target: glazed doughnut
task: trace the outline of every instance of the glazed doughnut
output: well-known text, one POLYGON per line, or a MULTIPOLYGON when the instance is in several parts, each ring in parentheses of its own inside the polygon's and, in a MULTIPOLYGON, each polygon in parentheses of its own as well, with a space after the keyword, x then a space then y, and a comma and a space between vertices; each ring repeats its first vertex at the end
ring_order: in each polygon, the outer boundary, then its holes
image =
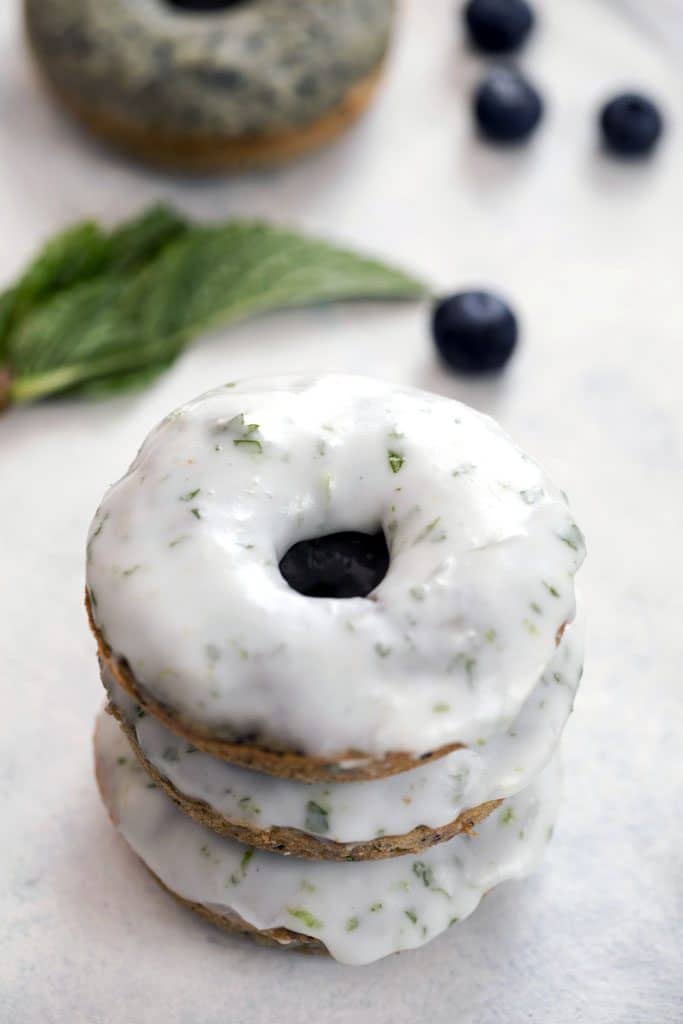
POLYGON ((583 668, 582 622, 571 624, 548 667, 509 728, 483 745, 461 749, 421 767, 373 782, 304 784, 247 770, 197 750, 150 715, 145 715, 105 669, 103 678, 113 712, 121 723, 133 749, 150 775, 186 813, 213 830, 251 846, 314 859, 359 860, 414 853, 477 826, 505 798, 528 786, 553 754, 569 714, 583 668))
POLYGON ((26 26, 43 77, 64 106, 97 135, 147 161, 180 169, 207 170, 276 162, 291 158, 330 141, 362 112, 372 96, 388 46, 393 16, 393 0, 241 0, 52 0, 25 0, 26 26))
POLYGON ((279 856, 254 849, 218 835, 189 818, 154 784, 132 755, 124 736, 109 715, 98 718, 95 743, 97 776, 105 805, 124 838, 162 885, 187 905, 227 928, 280 944, 327 951, 343 964, 366 964, 399 950, 419 947, 470 914, 488 890, 506 879, 523 877, 535 868, 553 829, 558 791, 558 764, 555 758, 531 786, 509 799, 479 827, 477 836, 460 835, 419 855, 359 863, 332 863, 279 856))
POLYGON ((552 659, 563 630, 575 615, 574 576, 584 557, 584 543, 564 497, 533 460, 518 449, 492 420, 453 400, 360 377, 328 376, 314 379, 283 378, 224 386, 177 410, 152 431, 127 474, 107 494, 92 523, 88 544, 87 589, 89 609, 102 659, 119 684, 145 709, 196 747, 233 763, 310 782, 379 778, 465 746, 479 747, 511 725, 552 659), (370 575, 386 567, 386 574, 360 596, 308 596, 290 585, 282 574, 294 547, 325 537, 332 544, 351 533, 368 541, 370 575), (387 550, 386 566, 378 557, 378 538, 387 550))

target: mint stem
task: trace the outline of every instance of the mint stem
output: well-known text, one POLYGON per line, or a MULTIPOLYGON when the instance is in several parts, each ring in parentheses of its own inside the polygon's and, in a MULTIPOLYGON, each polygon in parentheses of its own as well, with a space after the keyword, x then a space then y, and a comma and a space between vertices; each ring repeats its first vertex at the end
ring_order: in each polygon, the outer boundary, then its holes
POLYGON ((8 408, 12 401, 12 380, 11 373, 8 367, 0 367, 0 412, 8 408))

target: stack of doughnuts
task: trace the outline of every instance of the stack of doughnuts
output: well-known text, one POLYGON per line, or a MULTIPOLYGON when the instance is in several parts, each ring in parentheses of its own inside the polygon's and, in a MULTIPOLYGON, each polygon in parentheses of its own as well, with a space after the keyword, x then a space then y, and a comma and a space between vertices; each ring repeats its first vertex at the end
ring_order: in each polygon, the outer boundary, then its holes
POLYGON ((281 162, 321 146, 337 136, 363 112, 373 95, 389 43, 394 0, 154 0, 24 0, 28 36, 42 75, 60 102, 96 135, 148 162, 194 172, 281 162))
POLYGON ((584 557, 584 542, 564 496, 492 420, 453 400, 360 377, 328 376, 227 384, 173 412, 149 434, 127 474, 108 491, 92 522, 87 549, 87 603, 108 702, 96 728, 96 776, 112 821, 158 881, 184 904, 225 928, 277 945, 326 952, 344 963, 362 964, 424 943, 469 915, 492 886, 535 869, 553 829, 559 785, 557 748, 582 672, 582 627, 575 613, 574 576, 584 557))

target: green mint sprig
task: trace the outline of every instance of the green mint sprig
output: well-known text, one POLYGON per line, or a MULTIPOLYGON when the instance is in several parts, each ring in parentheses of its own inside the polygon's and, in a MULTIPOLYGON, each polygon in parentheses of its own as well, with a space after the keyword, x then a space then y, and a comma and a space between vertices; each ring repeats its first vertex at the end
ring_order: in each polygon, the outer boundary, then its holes
POLYGON ((346 300, 417 299, 430 293, 424 283, 407 273, 357 253, 257 221, 236 221, 210 226, 194 224, 166 206, 155 206, 109 233, 92 221, 77 224, 51 240, 17 282, 0 295, 0 407, 66 393, 105 395, 145 386, 172 364, 195 335, 210 328, 278 310, 346 300))

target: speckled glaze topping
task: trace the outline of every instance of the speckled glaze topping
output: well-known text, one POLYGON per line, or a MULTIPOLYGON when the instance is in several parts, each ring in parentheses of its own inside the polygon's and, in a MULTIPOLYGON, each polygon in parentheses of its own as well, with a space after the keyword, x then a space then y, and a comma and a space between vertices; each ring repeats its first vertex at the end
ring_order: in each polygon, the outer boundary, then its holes
POLYGON ((459 836, 416 857, 410 855, 382 861, 349 863, 298 860, 263 852, 219 836, 188 818, 151 780, 137 762, 122 732, 109 715, 101 714, 95 738, 98 775, 108 808, 126 841, 170 891, 219 913, 234 913, 259 930, 283 927, 321 940, 334 958, 346 964, 367 964, 400 950, 419 947, 472 913, 487 891, 504 880, 523 877, 536 868, 553 829, 559 786, 559 767, 555 758, 532 785, 508 800, 478 827, 477 837, 459 836))
POLYGON ((344 751, 425 753, 451 743, 478 744, 511 724, 554 655, 558 634, 575 613, 574 575, 584 556, 583 539, 564 498, 533 460, 516 448, 493 421, 452 400, 362 377, 325 376, 317 379, 277 378, 222 387, 173 412, 151 433, 127 474, 107 494, 91 525, 87 553, 87 580, 95 622, 115 655, 126 660, 139 687, 206 736, 258 739, 265 746, 342 759, 344 751), (349 530, 371 533, 383 528, 390 550, 390 568, 379 586, 365 598, 309 598, 288 587, 277 566, 284 553, 299 540, 349 530))
POLYGON ((349 843, 366 841, 382 836, 403 835, 422 825, 437 829, 454 820, 464 810, 519 792, 541 771, 554 752, 571 709, 582 671, 583 623, 578 620, 568 628, 550 664, 510 727, 484 743, 459 750, 419 768, 372 782, 308 785, 240 768, 196 749, 141 709, 104 669, 103 677, 110 699, 131 727, 147 760, 182 794, 208 805, 233 823, 265 830, 275 826, 295 829, 318 837, 323 842, 349 843))
POLYGON ((281 132, 311 123, 339 105, 350 88, 376 70, 388 46, 393 13, 393 0, 247 0, 220 13, 187 13, 160 0, 26 0, 27 17, 33 43, 53 84, 67 93, 86 100, 92 108, 160 132, 219 137, 254 137, 281 132))

